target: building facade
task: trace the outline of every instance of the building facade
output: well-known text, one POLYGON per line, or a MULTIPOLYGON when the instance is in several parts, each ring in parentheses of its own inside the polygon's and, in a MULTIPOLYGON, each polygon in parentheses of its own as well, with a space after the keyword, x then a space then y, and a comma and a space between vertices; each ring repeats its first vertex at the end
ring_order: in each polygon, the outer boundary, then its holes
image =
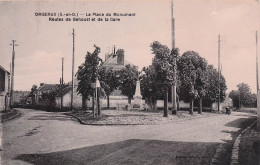
POLYGON ((10 97, 9 98, 10 90, 10 72, 9 72, 1 66, 0 67, 0 111, 4 110, 8 110, 9 109, 9 105, 10 97))

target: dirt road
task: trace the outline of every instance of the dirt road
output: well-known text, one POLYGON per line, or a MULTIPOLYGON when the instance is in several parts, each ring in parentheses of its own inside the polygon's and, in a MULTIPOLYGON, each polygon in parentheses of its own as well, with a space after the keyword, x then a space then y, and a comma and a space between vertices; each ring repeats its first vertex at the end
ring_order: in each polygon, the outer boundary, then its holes
POLYGON ((252 115, 247 113, 238 112, 234 112, 230 115, 221 114, 214 116, 183 121, 175 122, 169 124, 153 125, 119 126, 97 126, 81 125, 74 119, 61 113, 47 112, 25 109, 18 109, 24 115, 20 118, 3 124, 3 142, 2 162, 4 165, 9 164, 209 164, 214 156, 217 148, 221 143, 225 143, 234 139, 234 135, 243 127, 243 123, 251 118, 252 120, 252 115))

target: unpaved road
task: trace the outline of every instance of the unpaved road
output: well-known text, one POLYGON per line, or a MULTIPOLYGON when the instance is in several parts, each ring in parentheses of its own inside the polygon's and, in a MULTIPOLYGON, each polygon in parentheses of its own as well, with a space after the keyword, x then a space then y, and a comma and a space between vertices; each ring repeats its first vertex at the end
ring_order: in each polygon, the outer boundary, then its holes
POLYGON ((232 140, 234 134, 241 129, 241 123, 253 117, 250 113, 234 112, 230 115, 221 114, 214 116, 183 121, 175 122, 168 124, 154 125, 120 126, 96 126, 82 125, 72 118, 61 113, 48 112, 25 109, 17 109, 24 114, 21 118, 3 124, 3 141, 2 164, 76 164, 209 164, 214 155, 219 144, 232 140))

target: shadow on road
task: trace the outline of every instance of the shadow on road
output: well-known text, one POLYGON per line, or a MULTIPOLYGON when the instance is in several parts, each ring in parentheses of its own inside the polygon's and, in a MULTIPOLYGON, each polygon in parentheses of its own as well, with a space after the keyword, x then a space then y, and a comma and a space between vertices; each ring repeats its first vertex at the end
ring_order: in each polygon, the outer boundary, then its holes
POLYGON ((69 121, 74 120, 75 120, 73 117, 65 115, 58 113, 60 114, 54 113, 42 113, 42 114, 29 117, 28 120, 53 120, 66 121, 71 120, 69 121))
POLYGON ((132 139, 129 140, 118 142, 87 147, 64 151, 42 154, 23 154, 16 157, 16 159, 31 163, 35 165, 53 165, 90 164, 147 164, 210 164, 211 160, 214 156, 216 150, 219 144, 219 143, 186 142, 167 141, 151 140, 146 140, 132 139))
POLYGON ((225 126, 239 128, 243 128, 243 129, 250 125, 255 119, 256 121, 256 116, 253 116, 249 118, 241 118, 237 119, 225 124, 225 126))

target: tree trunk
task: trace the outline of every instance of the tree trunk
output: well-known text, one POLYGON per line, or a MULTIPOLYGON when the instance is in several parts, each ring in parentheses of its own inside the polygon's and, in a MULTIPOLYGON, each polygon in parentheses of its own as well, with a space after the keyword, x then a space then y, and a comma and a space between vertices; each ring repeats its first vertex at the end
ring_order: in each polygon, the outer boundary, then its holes
POLYGON ((110 99, 108 94, 107 96, 107 108, 109 109, 110 108, 109 99, 110 99))
POLYGON ((100 100, 100 91, 99 93, 100 89, 101 88, 97 88, 97 116, 100 117, 101 117, 101 113, 100 100))
POLYGON ((164 101, 164 116, 162 117, 168 117, 168 92, 165 92, 164 101))
POLYGON ((86 100, 84 96, 82 96, 82 109, 86 109, 86 100))
POLYGON ((131 97, 128 97, 128 104, 131 104, 131 97))
POLYGON ((188 113, 193 114, 193 105, 194 101, 193 98, 191 98, 190 103, 190 112, 188 113))
POLYGON ((179 97, 177 97, 177 111, 181 110, 180 109, 179 101, 179 97))
POLYGON ((153 111, 157 111, 157 99, 152 99, 152 109, 153 111))
POLYGON ((93 91, 92 104, 93 111, 94 113, 95 103, 95 91, 93 91))
POLYGON ((202 114, 202 97, 200 97, 199 100, 199 105, 198 114, 202 114))

